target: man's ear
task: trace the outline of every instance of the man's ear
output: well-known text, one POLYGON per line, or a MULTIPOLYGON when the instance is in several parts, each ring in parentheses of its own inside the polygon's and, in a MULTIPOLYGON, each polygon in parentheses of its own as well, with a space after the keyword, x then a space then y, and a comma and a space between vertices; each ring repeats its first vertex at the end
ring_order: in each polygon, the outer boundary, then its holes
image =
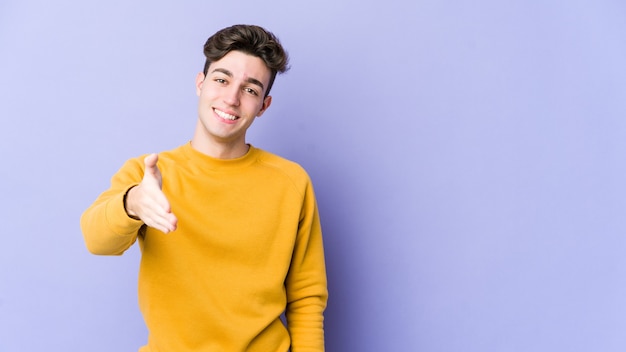
POLYGON ((196 88, 196 93, 199 97, 205 77, 204 73, 203 72, 199 72, 196 78, 195 84, 196 88))
POLYGON ((272 97, 270 96, 266 96, 268 97, 265 97, 261 108, 257 114, 256 116, 259 117, 268 109, 271 104, 272 100, 272 97))

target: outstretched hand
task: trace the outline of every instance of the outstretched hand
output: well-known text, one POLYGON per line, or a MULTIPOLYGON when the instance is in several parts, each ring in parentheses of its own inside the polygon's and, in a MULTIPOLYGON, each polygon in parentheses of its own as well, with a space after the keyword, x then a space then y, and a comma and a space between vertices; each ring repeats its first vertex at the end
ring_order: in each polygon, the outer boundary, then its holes
POLYGON ((144 176, 140 184, 129 190, 126 199, 126 210, 129 215, 141 219, 146 225, 167 233, 175 230, 177 226, 177 218, 172 212, 169 202, 162 190, 162 177, 160 171, 157 166, 158 154, 150 154, 144 159, 145 169, 144 176))

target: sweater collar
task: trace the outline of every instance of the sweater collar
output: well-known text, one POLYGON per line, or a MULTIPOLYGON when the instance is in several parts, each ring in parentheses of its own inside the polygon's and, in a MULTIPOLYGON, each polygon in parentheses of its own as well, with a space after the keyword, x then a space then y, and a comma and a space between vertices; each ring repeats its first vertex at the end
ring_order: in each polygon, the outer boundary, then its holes
POLYGON ((257 158, 260 149, 255 148, 253 145, 249 144, 249 149, 246 154, 240 157, 231 159, 221 159, 212 157, 202 153, 193 148, 190 141, 182 146, 183 151, 190 162, 195 163, 204 167, 212 169, 222 169, 227 168, 229 169, 245 167, 253 163, 257 158))

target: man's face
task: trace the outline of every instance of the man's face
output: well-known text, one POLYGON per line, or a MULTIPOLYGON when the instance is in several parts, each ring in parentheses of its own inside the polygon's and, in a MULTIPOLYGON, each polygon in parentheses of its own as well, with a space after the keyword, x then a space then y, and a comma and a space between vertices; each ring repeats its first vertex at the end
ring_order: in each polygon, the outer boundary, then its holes
POLYGON ((210 64, 206 76, 200 72, 196 80, 197 95, 199 96, 199 122, 196 137, 202 139, 201 143, 206 144, 233 146, 245 144, 245 133, 256 117, 261 116, 271 103, 271 96, 264 97, 271 76, 271 72, 260 58, 237 51, 231 51, 221 59, 210 64))

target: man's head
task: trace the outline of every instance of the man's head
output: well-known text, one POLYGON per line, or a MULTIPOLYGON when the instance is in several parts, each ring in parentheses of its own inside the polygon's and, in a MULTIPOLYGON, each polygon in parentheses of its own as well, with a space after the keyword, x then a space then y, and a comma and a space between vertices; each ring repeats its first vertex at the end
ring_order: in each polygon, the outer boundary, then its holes
POLYGON ((277 73, 282 73, 288 70, 288 55, 276 37, 270 32, 256 25, 236 25, 222 29, 217 32, 207 40, 204 46, 204 53, 206 60, 203 72, 205 76, 211 63, 219 60, 232 51, 239 51, 260 58, 265 64, 271 72, 269 83, 264 95, 268 96, 274 81, 277 73))

